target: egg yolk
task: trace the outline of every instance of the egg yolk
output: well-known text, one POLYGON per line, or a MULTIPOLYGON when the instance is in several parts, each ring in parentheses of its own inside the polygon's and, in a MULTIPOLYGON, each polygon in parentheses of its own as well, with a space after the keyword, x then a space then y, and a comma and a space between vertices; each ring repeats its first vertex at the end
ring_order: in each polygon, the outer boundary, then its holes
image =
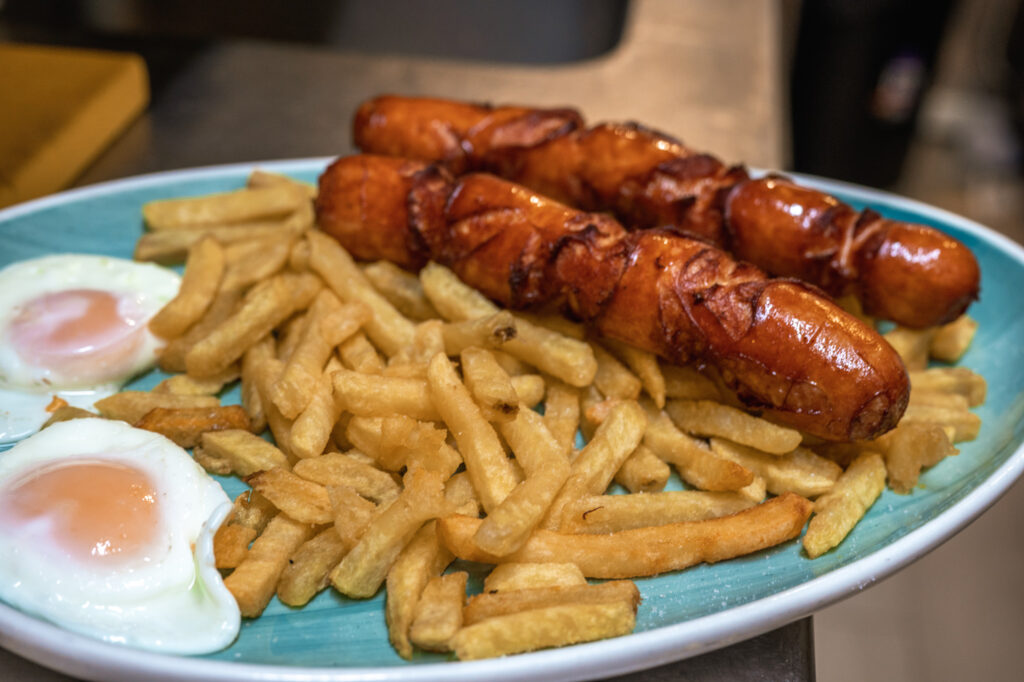
POLYGON ((78 289, 49 293, 38 297, 21 306, 9 328, 10 342, 17 354, 29 364, 48 369, 66 379, 98 381, 112 380, 124 374, 144 340, 146 313, 131 298, 102 290, 78 289))
POLYGON ((159 514, 156 491, 152 481, 143 471, 121 463, 88 459, 56 462, 44 465, 15 480, 0 493, 0 522, 6 529, 19 529, 32 535, 33 545, 48 546, 63 555, 85 563, 134 560, 145 557, 152 546, 158 528, 159 514))

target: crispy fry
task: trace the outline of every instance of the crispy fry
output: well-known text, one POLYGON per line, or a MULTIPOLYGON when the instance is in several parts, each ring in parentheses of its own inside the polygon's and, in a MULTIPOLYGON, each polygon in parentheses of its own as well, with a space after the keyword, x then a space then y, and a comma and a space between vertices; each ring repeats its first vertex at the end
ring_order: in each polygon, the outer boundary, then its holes
POLYGON ((419 321, 437 318, 438 314, 424 293, 418 277, 387 261, 379 261, 363 266, 362 271, 377 291, 389 301, 397 310, 410 319, 419 321))
POLYGON ((176 297, 166 304, 149 322, 149 328, 155 334, 164 338, 173 338, 179 336, 200 319, 213 300, 224 272, 225 262, 225 255, 221 245, 211 238, 205 238, 190 249, 180 289, 176 297))
POLYGON ((667 464, 656 456, 649 448, 641 444, 630 455, 615 474, 614 480, 632 493, 648 493, 662 490, 666 485, 671 473, 667 464))
POLYGON ((198 197, 152 201, 143 206, 142 213, 148 228, 155 231, 181 229, 191 229, 208 225, 244 223, 249 221, 287 215, 298 209, 301 203, 309 198, 290 184, 281 183, 271 186, 252 189, 243 189, 229 192, 198 197))
POLYGON ((373 374, 380 374, 386 365, 363 332, 358 332, 340 344, 338 352, 346 368, 362 373, 373 374))
POLYGON ((387 596, 385 614, 391 643, 402 658, 410 659, 412 655, 412 648, 409 638, 409 629, 415 616, 416 606, 427 583, 431 578, 440 575, 453 558, 452 554, 439 543, 436 532, 436 523, 432 521, 424 525, 402 551, 388 572, 386 586, 387 596))
POLYGON ((447 320, 457 322, 490 316, 499 312, 498 308, 478 291, 466 285, 449 269, 431 261, 420 271, 419 278, 425 294, 439 314, 447 320))
POLYGON ((261 614, 274 594, 278 579, 294 552, 312 535, 312 527, 291 518, 282 512, 272 518, 260 536, 256 538, 244 559, 224 581, 225 586, 236 599, 243 617, 254 618, 261 614))
POLYGON ((192 247, 204 239, 209 238, 214 239, 223 246, 245 241, 295 236, 308 227, 312 220, 312 209, 300 210, 283 220, 256 222, 226 226, 204 226, 199 229, 177 230, 169 230, 144 234, 136 243, 133 258, 138 261, 150 261, 168 265, 182 262, 192 247))
POLYGON ((145 414, 134 426, 142 429, 159 433, 184 448, 192 448, 199 444, 201 436, 205 433, 230 429, 249 429, 249 418, 242 407, 238 405, 212 407, 170 408, 156 407, 145 414))
MULTIPOLYGON (((510 376, 510 381, 520 404, 531 408, 537 405, 544 399, 545 391, 545 382, 542 376, 537 374, 521 374, 519 375, 510 376)), ((492 357, 496 354, 492 352, 492 357)))
POLYGON ((435 421, 441 419, 438 410, 435 406, 427 382, 422 380, 397 377, 385 377, 361 374, 350 370, 342 369, 333 372, 332 377, 335 394, 345 409, 356 415, 375 417, 396 414, 404 414, 412 418, 429 421, 435 421))
POLYGON ((651 353, 612 339, 606 339, 601 342, 614 353, 640 380, 645 390, 659 409, 664 408, 666 397, 666 381, 656 356, 651 353))
POLYGON ((482 507, 467 472, 463 471, 450 477, 445 486, 445 499, 453 513, 476 517, 480 515, 482 507))
POLYGON ((754 417, 738 409, 710 401, 699 400, 695 401, 673 400, 666 405, 666 412, 679 428, 694 435, 703 436, 717 436, 770 453, 780 455, 790 452, 800 445, 802 437, 798 431, 773 424, 765 420, 754 417))
MULTIPOLYGON (((639 592, 634 583, 628 580, 618 580, 589 586, 580 575, 581 584, 541 586, 523 589, 490 591, 469 598, 463 613, 464 621, 467 626, 487 619, 530 610, 565 604, 595 604, 615 602, 626 602, 638 606, 641 600, 639 592)), ((496 570, 506 565, 500 565, 496 570)))
POLYGON ((809 449, 800 447, 785 455, 774 455, 723 439, 712 438, 710 442, 712 451, 720 456, 739 463, 764 478, 768 492, 775 494, 791 492, 807 497, 815 497, 830 491, 843 470, 832 461, 819 456, 809 449))
POLYGON ((485 418, 492 422, 508 422, 514 419, 519 411, 519 397, 507 373, 503 370, 489 351, 475 347, 469 347, 462 351, 460 358, 465 386, 473 397, 485 418))
POLYGON ((88 418, 98 418, 101 416, 87 410, 69 405, 65 405, 56 409, 40 428, 42 430, 56 423, 75 419, 88 418))
POLYGON ((588 584, 580 568, 572 563, 503 563, 496 566, 485 578, 483 592, 493 593, 550 587, 579 586, 588 584))
POLYGON ((279 511, 268 500, 257 493, 247 491, 239 495, 234 501, 231 511, 214 536, 214 548, 215 564, 218 569, 229 569, 237 567, 247 555, 249 545, 279 511))
POLYGON ((492 315, 463 321, 444 324, 442 330, 446 354, 450 356, 460 355, 468 347, 491 348, 499 348, 510 339, 515 337, 517 333, 515 317, 508 311, 500 311, 492 315))
POLYGON ((597 364, 597 371, 592 382, 604 396, 614 399, 637 399, 642 389, 642 382, 626 366, 621 363, 610 353, 599 345, 594 344, 592 348, 597 364))
POLYGON ((277 185, 288 185, 300 192, 310 199, 315 198, 317 191, 315 186, 307 183, 298 181, 287 176, 262 170, 257 168, 252 171, 247 179, 246 186, 250 188, 256 188, 267 187, 277 185))
POLYGON ((301 460, 295 463, 293 470, 295 474, 313 482, 326 486, 349 486, 363 496, 381 502, 393 500, 399 493, 399 486, 389 474, 357 460, 348 454, 338 453, 327 453, 321 456, 301 460))
POLYGON ((258 378, 262 373, 262 367, 265 362, 276 361, 274 357, 274 340, 272 336, 268 335, 249 348, 243 356, 241 367, 241 384, 240 391, 242 404, 250 418, 251 430, 255 433, 262 433, 267 428, 267 420, 260 395, 258 378))
POLYGON ((251 487, 269 500, 279 509, 297 521, 312 524, 332 523, 334 516, 326 488, 301 477, 284 468, 274 468, 249 475, 244 479, 251 487))
POLYGON ((363 536, 374 518, 379 515, 386 505, 379 506, 364 498, 353 488, 346 485, 328 485, 327 491, 334 514, 334 530, 349 548, 353 547, 363 536))
POLYGON ((203 449, 212 455, 226 460, 235 474, 244 477, 260 471, 289 467, 286 455, 271 443, 245 430, 223 430, 204 433, 201 440, 203 449))
MULTIPOLYGON (((291 430, 291 451, 300 459, 316 457, 324 452, 330 440, 333 428, 341 414, 342 408, 339 401, 335 400, 331 383, 326 376, 319 381, 307 406, 296 419, 291 430)), ((328 365, 328 373, 335 368, 340 368, 340 364, 332 358, 328 365)))
POLYGON ((985 379, 968 368, 957 367, 955 368, 933 368, 921 371, 909 373, 912 387, 912 392, 917 391, 938 391, 958 394, 967 398, 969 406, 973 407, 982 404, 985 400, 987 389, 985 379))
POLYGON ((586 330, 583 324, 571 321, 561 314, 555 313, 529 313, 520 311, 516 313, 517 316, 535 325, 547 328, 562 335, 579 340, 584 340, 586 337, 586 330))
POLYGON ((330 584, 329 573, 340 561, 349 548, 332 526, 323 530, 302 544, 289 559, 280 576, 277 586, 276 593, 281 602, 293 606, 301 606, 307 603, 319 592, 330 584))
POLYGON ((937 424, 903 421, 893 430, 867 445, 879 449, 884 456, 889 486, 898 494, 909 494, 917 484, 918 477, 922 468, 932 466, 948 456, 958 454, 949 438, 941 426, 937 424))
POLYGON ((803 538, 803 547, 809 558, 816 558, 840 543, 864 515, 881 493, 885 485, 886 469, 881 456, 876 453, 865 452, 858 457, 840 477, 831 491, 817 499, 814 506, 814 515, 803 538))
POLYGON ((931 357, 941 361, 950 362, 957 362, 969 347, 978 327, 978 323, 966 315, 962 315, 951 323, 938 327, 930 342, 929 353, 931 357))
POLYGON ((559 444, 563 452, 568 453, 574 448, 580 417, 579 389, 552 378, 547 381, 546 398, 544 409, 544 421, 552 435, 559 444))
POLYGON ((664 364, 660 365, 665 381, 665 392, 667 398, 694 400, 719 400, 721 396, 718 388, 714 381, 705 376, 692 367, 686 367, 664 364))
POLYGON ((921 329, 911 329, 898 326, 883 335, 886 341, 897 351, 908 370, 915 371, 924 370, 927 366, 931 342, 936 330, 935 328, 921 329))
MULTIPOLYGON (((438 453, 445 445, 447 433, 444 429, 437 428, 432 422, 421 422, 404 415, 395 415, 382 419, 378 455, 378 462, 382 468, 396 472, 409 465, 410 459, 417 459, 421 465, 430 463, 434 460, 448 456, 447 452, 443 455, 438 453)), ((452 470, 461 462, 461 458, 455 453, 457 462, 452 470)))
POLYGON ((423 649, 438 651, 448 650, 448 642, 461 628, 463 620, 463 611, 468 573, 463 571, 430 578, 416 606, 414 619, 408 634, 412 642, 423 649))
POLYGON ((753 506, 757 503, 739 492, 711 492, 686 490, 627 495, 599 495, 580 498, 573 506, 564 530, 575 533, 609 533, 636 528, 688 521, 697 521, 729 515, 753 506))
POLYGON ((240 374, 238 365, 232 365, 219 374, 203 379, 197 379, 184 374, 173 375, 162 381, 153 388, 151 392, 160 393, 170 393, 180 395, 205 395, 212 396, 218 394, 225 385, 238 379, 240 374))
POLYGON ((236 291, 219 291, 210 305, 200 320, 187 330, 185 334, 170 341, 159 354, 158 363, 161 369, 166 372, 186 372, 185 358, 189 350, 197 343, 206 337, 235 311, 242 299, 242 292, 236 291))
POLYGON ((214 396, 177 395, 168 393, 154 393, 139 391, 123 391, 96 402, 94 406, 103 417, 110 419, 118 419, 135 425, 148 413, 156 408, 180 409, 185 408, 215 408, 220 406, 219 400, 214 396))
POLYGON ((632 632, 635 626, 636 608, 627 602, 618 601, 608 603, 558 605, 491 618, 461 629, 451 641, 451 646, 460 660, 471 660, 506 655, 624 635, 632 632))
POLYGON ((513 466, 506 456, 493 428, 484 418, 464 385, 459 379, 446 355, 438 354, 430 363, 428 370, 428 381, 430 392, 437 410, 455 438, 466 465, 466 469, 485 509, 490 513, 504 500, 517 484, 513 466))
POLYGON ((652 575, 684 568, 702 562, 711 563, 746 554, 782 543, 798 536, 811 512, 812 502, 790 492, 730 516, 693 522, 684 522, 604 534, 572 534, 537 529, 519 550, 503 558, 494 557, 477 548, 472 538, 482 521, 462 516, 451 516, 441 519, 438 526, 442 541, 458 558, 487 563, 548 561, 577 564, 586 576, 596 578, 619 578, 652 575))
POLYGON ((902 423, 917 422, 952 427, 954 432, 952 439, 954 443, 973 440, 977 437, 981 426, 981 419, 977 415, 966 410, 955 407, 947 407, 915 404, 911 403, 906 409, 902 423))

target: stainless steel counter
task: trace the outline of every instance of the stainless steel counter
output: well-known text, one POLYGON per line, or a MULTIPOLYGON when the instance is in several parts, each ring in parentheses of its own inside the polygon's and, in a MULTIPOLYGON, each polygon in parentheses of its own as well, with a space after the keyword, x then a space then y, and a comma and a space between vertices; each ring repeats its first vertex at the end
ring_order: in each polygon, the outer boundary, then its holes
MULTIPOLYGON (((232 162, 335 155, 351 151, 349 121, 357 103, 378 93, 426 94, 464 99, 576 106, 591 120, 636 120, 679 136, 692 146, 713 151, 724 159, 777 168, 786 162, 778 13, 776 4, 754 0, 699 1, 638 0, 632 4, 622 43, 609 56, 563 66, 516 66, 361 55, 293 45, 247 42, 220 43, 199 54, 155 97, 149 111, 88 170, 78 185, 148 172, 232 162)), ((723 650, 620 679, 771 680, 805 680, 814 678, 811 622, 809 618, 723 650)), ((0 669, 5 680, 64 680, 69 679, 0 650, 0 669)))

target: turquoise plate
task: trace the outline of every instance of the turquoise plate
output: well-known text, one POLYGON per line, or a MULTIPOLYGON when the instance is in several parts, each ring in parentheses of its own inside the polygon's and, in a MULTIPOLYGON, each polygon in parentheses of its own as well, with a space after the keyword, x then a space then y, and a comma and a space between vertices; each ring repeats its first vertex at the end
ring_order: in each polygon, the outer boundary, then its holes
MULTIPOLYGON (((906 497, 887 491, 839 548, 812 562, 803 556, 797 541, 743 558, 636 581, 643 595, 635 634, 607 641, 489 661, 459 663, 425 653, 406 663, 389 646, 383 613, 383 594, 366 601, 351 601, 328 589, 303 609, 290 609, 274 600, 260 619, 244 622, 239 639, 228 649, 203 657, 174 657, 116 647, 69 633, 0 603, 0 646, 61 672, 90 679, 117 680, 459 680, 586 679, 647 668, 721 647, 791 622, 882 579, 940 544, 975 518, 1002 495, 1024 470, 1024 263, 1024 248, 970 221, 907 199, 839 183, 804 177, 806 181, 859 206, 870 205, 893 218, 934 225, 962 239, 978 256, 983 270, 982 299, 970 311, 980 324, 977 337, 962 363, 983 374, 989 383, 988 401, 976 410, 985 424, 977 441, 962 444, 960 455, 946 460, 922 475, 920 487, 906 497)), ((0 265, 55 252, 95 253, 129 258, 142 228, 139 208, 149 200, 230 190, 242 185, 252 163, 158 174, 109 183, 60 194, 0 212, 0 265)), ((267 169, 313 181, 328 159, 260 164, 267 169)), ((234 479, 220 479, 230 495, 244 487, 234 479)), ((160 378, 156 371, 134 383, 148 388, 160 378)))

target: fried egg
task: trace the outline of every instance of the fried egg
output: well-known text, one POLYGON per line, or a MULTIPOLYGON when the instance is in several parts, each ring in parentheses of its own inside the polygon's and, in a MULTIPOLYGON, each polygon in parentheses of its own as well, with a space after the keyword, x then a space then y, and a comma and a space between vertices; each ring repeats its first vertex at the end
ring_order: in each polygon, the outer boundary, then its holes
POLYGON ((0 455, 0 600, 73 631, 114 643, 170 653, 195 654, 219 650, 234 641, 240 626, 239 610, 214 565, 212 536, 231 507, 227 495, 184 450, 162 436, 117 421, 84 418, 55 424, 0 455))
POLYGON ((15 263, 0 271, 0 443, 15 441, 36 431, 49 416, 46 410, 55 394, 71 405, 90 409, 95 401, 114 393, 130 379, 153 365, 162 342, 148 331, 147 322, 160 308, 176 295, 181 283, 179 275, 160 266, 101 256, 61 254, 15 263))

